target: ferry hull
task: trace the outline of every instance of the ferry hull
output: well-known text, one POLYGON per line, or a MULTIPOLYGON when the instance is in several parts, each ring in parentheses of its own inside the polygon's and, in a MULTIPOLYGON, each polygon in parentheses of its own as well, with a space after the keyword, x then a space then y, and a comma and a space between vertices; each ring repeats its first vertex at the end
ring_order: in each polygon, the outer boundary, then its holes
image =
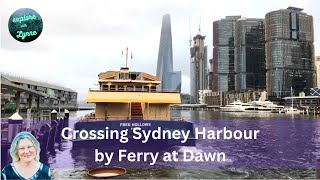
POLYGON ((120 139, 122 138, 112 138, 96 139, 98 138, 90 139, 82 139, 79 137, 73 140, 73 147, 102 147, 115 146, 119 147, 124 146, 141 146, 149 148, 152 147, 156 149, 159 148, 175 146, 195 146, 194 130, 193 123, 189 122, 179 121, 172 121, 150 120, 118 120, 114 121, 99 121, 77 122, 74 127, 74 130, 78 130, 80 131, 84 130, 88 132, 93 130, 98 131, 100 130, 105 132, 107 127, 109 132, 112 130, 116 130, 120 132, 127 129, 128 131, 127 137, 129 138, 128 142, 121 142, 120 139), (133 132, 133 128, 140 127, 139 132, 145 131, 146 132, 150 131, 151 132, 155 131, 159 132, 159 128, 162 133, 162 130, 169 130, 170 132, 175 131, 179 132, 183 131, 185 132, 189 131, 190 133, 188 137, 184 143, 184 138, 178 139, 161 137, 161 139, 155 139, 150 137, 146 142, 143 143, 144 137, 134 139, 133 136, 138 137, 133 132))

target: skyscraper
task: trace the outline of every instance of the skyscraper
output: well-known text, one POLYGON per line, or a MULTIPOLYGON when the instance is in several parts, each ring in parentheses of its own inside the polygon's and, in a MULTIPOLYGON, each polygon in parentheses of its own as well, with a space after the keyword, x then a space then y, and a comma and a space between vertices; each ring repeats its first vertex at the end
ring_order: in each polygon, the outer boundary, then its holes
POLYGON ((207 69, 207 46, 204 46, 204 42, 205 36, 202 36, 198 34, 193 39, 194 43, 192 48, 190 49, 191 53, 190 75, 191 76, 190 80, 191 96, 191 102, 194 103, 199 103, 199 90, 204 90, 208 88, 207 79, 208 70, 207 69))
POLYGON ((160 89, 163 90, 176 90, 181 91, 181 73, 180 71, 176 72, 173 72, 173 58, 172 41, 171 24, 170 15, 168 14, 163 15, 161 32, 159 50, 158 54, 157 71, 157 77, 159 77, 161 81, 160 89))
POLYGON ((226 91, 235 90, 235 80, 234 57, 234 46, 235 28, 235 24, 237 20, 241 18, 241 16, 227 16, 226 18, 213 22, 213 57, 212 62, 213 78, 213 91, 226 91))
POLYGON ((270 12, 265 15, 265 35, 266 45, 265 43, 266 55, 267 91, 269 97, 275 97, 279 98, 287 96, 291 96, 291 87, 293 90, 294 95, 298 95, 302 90, 308 95, 310 88, 314 86, 314 78, 315 74, 314 63, 314 43, 313 17, 301 11, 304 9, 292 7, 288 8, 270 12))
POLYGON ((320 56, 317 56, 316 59, 315 64, 316 70, 316 72, 317 76, 316 74, 317 80, 316 87, 320 88, 320 56))
POLYGON ((235 65, 235 90, 246 90, 250 89, 252 90, 265 89, 266 85, 265 83, 266 79, 265 62, 265 55, 264 32, 264 19, 246 18, 242 18, 237 20, 235 26, 235 65))

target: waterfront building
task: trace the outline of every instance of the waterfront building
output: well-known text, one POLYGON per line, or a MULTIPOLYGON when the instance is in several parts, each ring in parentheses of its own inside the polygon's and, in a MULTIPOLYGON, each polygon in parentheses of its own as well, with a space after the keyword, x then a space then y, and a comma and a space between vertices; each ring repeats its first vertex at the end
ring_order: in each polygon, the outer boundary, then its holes
POLYGON ((316 75, 317 73, 316 78, 317 76, 316 80, 317 79, 316 87, 319 87, 320 89, 320 56, 317 56, 316 59, 315 64, 316 70, 316 75))
POLYGON ((235 93, 234 91, 224 92, 212 92, 208 91, 204 93, 204 103, 210 106, 225 106, 237 100, 241 100, 240 101, 245 103, 260 99, 262 101, 266 100, 265 96, 266 92, 265 91, 257 90, 254 91, 250 90, 245 90, 235 93))
POLYGON ((205 36, 198 34, 193 39, 193 46, 190 50, 191 55, 190 72, 190 82, 191 102, 194 103, 199 103, 199 90, 203 90, 208 89, 207 78, 208 71, 207 66, 207 46, 204 46, 204 42, 205 36))
POLYGON ((171 23, 170 16, 171 15, 167 14, 163 16, 162 20, 162 24, 159 48, 157 66, 157 77, 159 77, 161 81, 161 83, 159 86, 160 89, 165 91, 166 90, 174 90, 180 92, 181 90, 181 71, 173 71, 173 55, 172 42, 171 23))
POLYGON ((236 21, 235 26, 235 39, 234 43, 235 49, 234 48, 235 60, 235 65, 234 63, 235 71, 235 91, 250 89, 252 90, 265 89, 266 84, 265 81, 266 77, 265 70, 265 60, 264 27, 264 19, 246 18, 241 18, 236 21))
POLYGON ((235 90, 235 84, 234 51, 235 25, 237 20, 241 18, 241 16, 226 16, 226 18, 213 22, 213 57, 211 62, 212 76, 212 91, 226 91, 235 90))
MULTIPOLYGON (((19 77, 7 74, 1 74, 1 78, 5 80, 10 82, 15 85, 21 86, 25 89, 28 89, 42 93, 46 95, 46 97, 52 97, 48 98, 41 97, 40 100, 39 107, 43 109, 65 108, 70 110, 77 109, 77 92, 69 88, 63 87, 58 85, 46 83, 47 82, 41 82, 21 77, 19 77)), ((18 93, 20 97, 20 109, 23 110, 27 109, 29 106, 28 102, 31 102, 31 107, 37 107, 37 98, 25 92, 20 93, 14 92, 17 94, 1 93, 1 102, 2 102, 1 106, 5 111, 5 107, 9 107, 13 105, 15 106, 10 109, 16 109, 15 103, 17 98, 18 93)), ((6 89, 1 89, 2 92, 6 89)))
POLYGON ((296 96, 303 90, 307 95, 310 94, 310 88, 314 87, 314 79, 315 75, 314 62, 314 40, 313 17, 303 12, 303 9, 293 7, 289 7, 286 9, 282 9, 270 12, 265 15, 265 37, 266 45, 265 43, 266 55, 266 77, 267 90, 269 98, 279 98, 289 96, 291 96, 291 87, 293 90, 293 95, 296 96))
POLYGON ((211 90, 199 90, 199 104, 203 104, 202 105, 206 104, 205 100, 206 94, 210 93, 213 91, 211 90))
POLYGON ((285 101, 285 105, 287 106, 291 106, 303 108, 310 108, 312 107, 318 109, 319 112, 320 108, 320 96, 298 96, 294 97, 287 97, 283 98, 285 101))

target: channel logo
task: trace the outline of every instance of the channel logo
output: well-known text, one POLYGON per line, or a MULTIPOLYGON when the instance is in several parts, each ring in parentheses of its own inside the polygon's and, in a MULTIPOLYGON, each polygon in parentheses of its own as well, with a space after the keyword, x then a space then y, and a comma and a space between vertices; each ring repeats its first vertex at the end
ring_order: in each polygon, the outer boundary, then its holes
POLYGON ((29 42, 33 41, 39 37, 42 31, 43 27, 43 22, 41 17, 35 10, 28 8, 22 8, 17 10, 10 16, 8 24, 8 28, 12 37, 18 41, 23 42, 29 42))

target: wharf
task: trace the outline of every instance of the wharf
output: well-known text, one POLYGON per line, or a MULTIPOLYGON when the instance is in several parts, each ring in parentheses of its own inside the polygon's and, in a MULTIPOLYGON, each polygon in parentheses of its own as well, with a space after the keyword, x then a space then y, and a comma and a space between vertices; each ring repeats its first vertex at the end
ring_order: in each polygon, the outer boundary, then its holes
POLYGON ((177 104, 179 105, 174 105, 170 106, 170 109, 173 110, 184 110, 201 111, 218 111, 220 110, 220 106, 214 105, 212 105, 208 106, 210 105, 200 104, 177 104))

